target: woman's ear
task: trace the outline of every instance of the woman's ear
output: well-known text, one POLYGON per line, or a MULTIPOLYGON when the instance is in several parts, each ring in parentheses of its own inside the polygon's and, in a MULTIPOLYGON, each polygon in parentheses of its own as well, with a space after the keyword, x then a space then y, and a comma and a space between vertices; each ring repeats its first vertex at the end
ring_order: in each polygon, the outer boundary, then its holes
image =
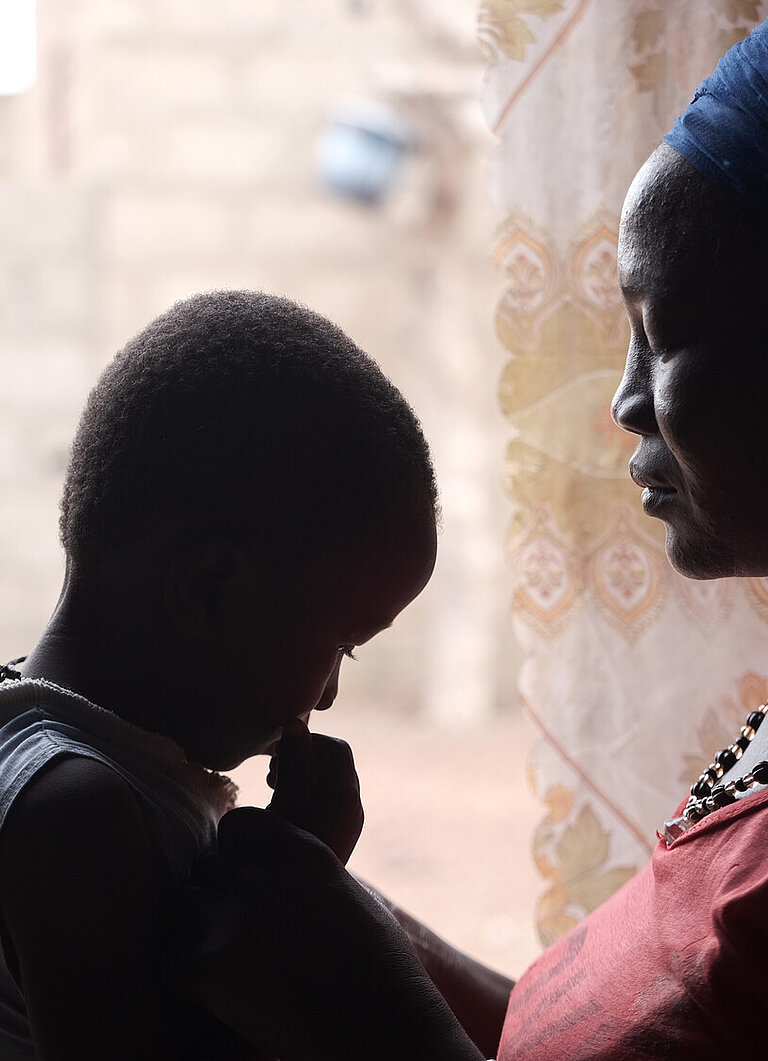
POLYGON ((194 548, 173 561, 168 570, 164 586, 164 601, 167 611, 177 628, 188 635, 199 636, 216 632, 226 622, 229 611, 238 598, 245 581, 253 577, 252 565, 243 549, 235 543, 224 541, 211 543, 194 548))

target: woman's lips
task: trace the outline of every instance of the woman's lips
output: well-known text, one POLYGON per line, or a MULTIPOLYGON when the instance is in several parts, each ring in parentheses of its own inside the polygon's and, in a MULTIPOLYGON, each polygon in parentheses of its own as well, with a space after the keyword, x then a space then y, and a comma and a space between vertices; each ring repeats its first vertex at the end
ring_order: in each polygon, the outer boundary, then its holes
POLYGON ((642 503, 644 511, 649 515, 661 517, 664 509, 673 504, 677 496, 677 489, 669 484, 661 475, 655 474, 650 469, 642 467, 635 461, 631 461, 629 467, 629 473, 634 483, 642 489, 642 503))
POLYGON ((634 483, 641 488, 670 493, 676 493, 675 487, 670 486, 661 476, 655 475, 648 470, 640 467, 634 462, 630 462, 629 469, 629 473, 634 483))
POLYGON ((647 514, 660 517, 664 508, 668 508, 675 500, 677 496, 677 490, 670 487, 646 486, 643 490, 641 499, 644 510, 647 514))

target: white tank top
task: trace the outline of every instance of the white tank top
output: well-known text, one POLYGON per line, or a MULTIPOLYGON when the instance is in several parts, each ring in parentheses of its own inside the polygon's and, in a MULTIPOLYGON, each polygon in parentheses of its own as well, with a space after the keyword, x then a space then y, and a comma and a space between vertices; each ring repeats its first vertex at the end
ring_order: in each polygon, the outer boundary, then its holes
MULTIPOLYGON (((61 756, 79 756, 95 759, 117 772, 133 789, 150 833, 166 861, 171 881, 182 882, 196 859, 214 847, 218 819, 234 805, 237 788, 229 779, 188 762, 181 747, 170 738, 146 731, 70 692, 45 681, 21 679, 0 683, 0 831, 16 797, 42 767, 61 756)), ((0 944, 0 1061, 34 1061, 34 1053, 22 995, 0 944)))

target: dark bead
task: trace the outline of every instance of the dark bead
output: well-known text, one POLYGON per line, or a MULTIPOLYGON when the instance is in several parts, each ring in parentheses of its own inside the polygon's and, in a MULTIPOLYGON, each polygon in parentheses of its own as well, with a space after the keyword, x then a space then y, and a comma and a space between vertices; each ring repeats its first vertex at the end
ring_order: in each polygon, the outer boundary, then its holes
POLYGON ((744 736, 738 738, 734 743, 740 747, 742 751, 746 751, 750 744, 750 740, 744 736))
POLYGON ((765 784, 768 783, 768 762, 762 761, 755 766, 751 771, 756 781, 761 784, 765 784))
POLYGON ((712 785, 718 778, 716 771, 708 767, 701 775, 701 779, 710 778, 712 785))
POLYGON ((753 712, 749 714, 745 724, 756 730, 759 728, 765 716, 760 712, 753 712))
POLYGON ((736 755, 728 747, 718 752, 714 760, 723 768, 724 772, 729 770, 737 762, 736 755))
POLYGON ((733 802, 735 798, 721 786, 717 786, 713 791, 710 798, 716 807, 723 807, 733 802))
POLYGON ((704 798, 711 794, 711 784, 706 780, 700 778, 691 788, 691 794, 697 798, 704 798))
POLYGON ((743 778, 735 779, 734 784, 738 791, 742 792, 746 792, 751 786, 746 783, 743 778))

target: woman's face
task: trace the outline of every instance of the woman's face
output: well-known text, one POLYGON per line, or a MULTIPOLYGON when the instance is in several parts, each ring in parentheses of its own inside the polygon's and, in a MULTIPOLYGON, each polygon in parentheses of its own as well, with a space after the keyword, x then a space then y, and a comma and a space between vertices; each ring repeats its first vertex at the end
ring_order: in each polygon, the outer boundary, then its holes
POLYGON ((668 558, 679 571, 694 578, 768 574, 768 290, 764 289, 767 272, 748 229, 728 223, 729 213, 738 211, 720 191, 708 185, 697 199, 696 188, 703 181, 666 146, 655 153, 636 177, 625 202, 619 241, 619 278, 632 328, 624 375, 613 401, 612 413, 617 424, 641 437, 630 463, 630 475, 642 489, 645 512, 665 521, 668 558))

